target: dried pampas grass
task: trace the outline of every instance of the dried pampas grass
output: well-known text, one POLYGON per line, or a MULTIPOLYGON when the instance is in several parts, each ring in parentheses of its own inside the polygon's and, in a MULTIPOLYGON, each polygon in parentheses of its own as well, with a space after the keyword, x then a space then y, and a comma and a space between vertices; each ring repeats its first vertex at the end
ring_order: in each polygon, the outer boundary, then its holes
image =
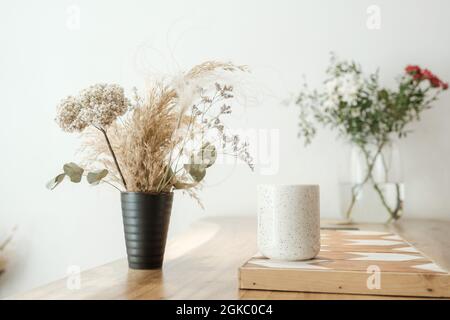
MULTIPOLYGON (((214 81, 217 77, 217 72, 227 72, 246 71, 246 67, 214 61, 209 61, 198 65, 180 76, 164 81, 154 81, 143 97, 136 93, 132 107, 128 113, 108 128, 107 133, 123 176, 122 180, 114 162, 104 136, 97 130, 89 130, 84 132, 85 139, 83 149, 86 153, 87 165, 106 167, 110 173, 107 178, 108 183, 131 192, 139 192, 152 193, 171 192, 174 188, 180 188, 198 200, 195 191, 201 185, 194 181, 184 172, 181 158, 185 149, 186 140, 193 140, 199 137, 203 138, 206 130, 220 129, 224 143, 233 142, 233 148, 242 151, 237 144, 235 137, 226 137, 219 116, 230 113, 231 107, 222 104, 226 100, 232 97, 232 86, 221 86, 214 81), (212 99, 204 95, 206 91, 201 85, 206 84, 215 89, 215 93, 212 99), (218 113, 208 119, 207 112, 211 110, 215 103, 221 103, 218 113), (126 187, 122 181, 126 181, 126 187)), ((241 154, 236 153, 237 157, 241 154)))
POLYGON ((187 121, 186 117, 175 111, 175 106, 176 92, 168 87, 159 83, 150 89, 143 103, 135 107, 132 114, 129 119, 124 120, 121 130, 118 131, 114 138, 115 143, 118 147, 116 152, 121 165, 123 169, 124 176, 127 182, 127 190, 133 192, 170 192, 172 185, 161 186, 167 174, 167 160, 171 152, 179 142, 180 139, 176 137, 175 133, 176 129, 187 121))
POLYGON ((244 65, 236 65, 232 63, 228 62, 212 61, 207 61, 195 66, 189 71, 185 74, 187 79, 193 79, 201 77, 219 71, 238 72, 236 71, 246 72, 248 71, 248 67, 244 65))

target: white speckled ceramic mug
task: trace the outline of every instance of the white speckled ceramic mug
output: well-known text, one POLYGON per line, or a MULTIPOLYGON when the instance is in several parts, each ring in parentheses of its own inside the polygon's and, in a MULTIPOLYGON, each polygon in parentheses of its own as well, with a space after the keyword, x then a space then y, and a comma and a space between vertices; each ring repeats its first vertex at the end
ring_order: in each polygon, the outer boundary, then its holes
POLYGON ((320 249, 320 194, 318 185, 258 185, 258 250, 267 258, 279 260, 306 260, 314 258, 318 253, 320 249))

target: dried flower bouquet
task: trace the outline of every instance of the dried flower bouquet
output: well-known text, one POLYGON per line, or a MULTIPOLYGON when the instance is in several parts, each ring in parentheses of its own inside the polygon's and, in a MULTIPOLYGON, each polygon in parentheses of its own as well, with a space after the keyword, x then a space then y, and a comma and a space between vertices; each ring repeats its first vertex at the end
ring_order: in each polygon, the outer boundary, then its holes
POLYGON ((196 192, 208 169, 214 164, 218 155, 222 153, 238 158, 245 162, 253 169, 253 162, 248 150, 248 144, 228 129, 223 120, 232 112, 234 100, 233 86, 221 82, 223 74, 230 73, 247 72, 246 67, 222 62, 209 61, 196 66, 189 71, 175 77, 154 81, 143 97, 135 90, 133 99, 128 99, 119 85, 98 84, 81 91, 77 97, 70 96, 61 101, 58 107, 57 122, 65 132, 82 132, 85 162, 82 166, 72 162, 64 165, 63 171, 47 184, 48 189, 53 189, 68 176, 72 182, 79 183, 85 175, 89 184, 107 183, 122 191, 152 193, 166 193, 176 189, 182 189, 198 200, 196 192))

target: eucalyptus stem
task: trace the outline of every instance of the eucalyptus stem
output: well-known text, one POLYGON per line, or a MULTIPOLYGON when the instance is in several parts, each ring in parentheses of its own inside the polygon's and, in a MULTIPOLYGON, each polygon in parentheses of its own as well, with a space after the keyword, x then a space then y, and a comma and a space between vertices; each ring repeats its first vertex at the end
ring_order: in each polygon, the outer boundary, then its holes
POLYGON ((102 128, 96 128, 99 130, 103 133, 104 136, 108 146, 110 152, 112 156, 117 169, 120 176, 123 184, 125 188, 125 190, 127 189, 127 185, 124 177, 120 168, 118 161, 114 152, 108 136, 106 130, 105 130, 102 128))
MULTIPOLYGON (((112 183, 108 181, 103 179, 103 180, 100 182, 105 183, 113 187, 119 191, 120 192, 122 192, 122 190, 112 183)), ((86 175, 84 172, 82 176, 87 177, 87 173, 86 175)))
POLYGON ((119 191, 122 192, 122 190, 121 190, 116 186, 110 182, 105 180, 103 182, 113 187, 119 191))

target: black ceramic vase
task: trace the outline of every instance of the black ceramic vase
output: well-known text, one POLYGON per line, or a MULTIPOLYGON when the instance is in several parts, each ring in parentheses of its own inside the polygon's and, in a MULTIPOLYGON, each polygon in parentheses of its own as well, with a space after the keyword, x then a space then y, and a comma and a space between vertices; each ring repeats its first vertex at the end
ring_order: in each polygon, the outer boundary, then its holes
POLYGON ((162 267, 169 224, 173 199, 173 193, 166 193, 156 194, 132 192, 121 192, 121 202, 127 253, 129 268, 134 269, 158 269, 162 267))

